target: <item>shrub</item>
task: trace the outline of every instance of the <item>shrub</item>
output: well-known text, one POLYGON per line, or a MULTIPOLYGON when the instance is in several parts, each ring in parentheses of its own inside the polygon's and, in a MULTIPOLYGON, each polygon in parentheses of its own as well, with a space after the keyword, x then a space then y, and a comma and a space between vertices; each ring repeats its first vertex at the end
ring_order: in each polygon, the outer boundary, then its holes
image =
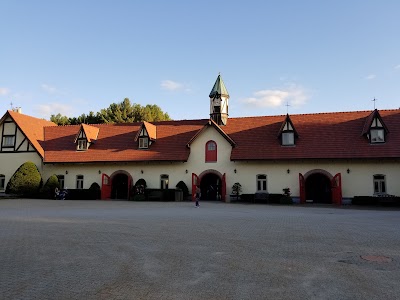
POLYGON ((183 197, 185 198, 189 195, 189 191, 187 186, 183 181, 179 181, 176 186, 176 188, 181 189, 183 193, 183 197))
POLYGON ((21 165, 13 175, 10 179, 7 185, 6 189, 6 193, 23 195, 28 196, 36 195, 40 188, 42 184, 42 178, 40 173, 36 165, 32 162, 28 161, 21 165))
POLYGON ((140 178, 135 184, 135 186, 140 186, 140 185, 144 187, 144 188, 148 188, 147 187, 146 181, 142 178, 140 178))
POLYGON ((89 188, 89 189, 92 193, 92 198, 93 196, 94 200, 96 199, 100 199, 101 197, 101 189, 98 183, 94 182, 93 182, 89 188))
POLYGON ((55 195, 55 189, 58 188, 59 190, 60 186, 59 181, 57 176, 53 174, 48 179, 41 189, 40 192, 41 193, 43 197, 51 199, 53 199, 55 195))
POLYGON ((238 201, 239 197, 239 196, 242 191, 242 187, 240 183, 236 182, 232 187, 232 193, 234 196, 235 194, 238 201))

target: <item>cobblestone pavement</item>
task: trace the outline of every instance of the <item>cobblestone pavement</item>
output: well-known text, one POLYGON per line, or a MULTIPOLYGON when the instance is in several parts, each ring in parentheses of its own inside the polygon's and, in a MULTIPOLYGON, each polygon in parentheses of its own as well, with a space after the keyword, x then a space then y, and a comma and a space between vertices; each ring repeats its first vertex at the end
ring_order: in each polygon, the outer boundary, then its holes
POLYGON ((400 210, 362 210, 350 208, 229 204, 203 201, 198 209, 188 202, 162 203, 85 201, 19 200, 0 200, 0 299, 251 299, 400 299, 400 210))

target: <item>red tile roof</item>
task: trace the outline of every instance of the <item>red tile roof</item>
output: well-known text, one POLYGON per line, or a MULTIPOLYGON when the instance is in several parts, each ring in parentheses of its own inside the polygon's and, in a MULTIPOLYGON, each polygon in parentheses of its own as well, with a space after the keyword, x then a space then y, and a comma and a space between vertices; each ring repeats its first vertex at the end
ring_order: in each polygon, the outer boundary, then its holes
POLYGON ((46 126, 52 126, 56 127, 57 125, 54 123, 46 120, 33 117, 16 112, 8 110, 6 114, 4 115, 3 119, 9 114, 10 116, 28 139, 32 145, 37 151, 42 158, 44 155, 43 145, 44 137, 43 128, 46 126))
MULTIPOLYGON (((85 134, 87 141, 91 143, 94 139, 94 141, 98 139, 97 138, 99 132, 99 128, 97 128, 97 127, 85 124, 81 124, 81 131, 82 129, 85 134)), ((75 139, 75 143, 79 134, 79 131, 78 134, 76 138, 75 139)))
MULTIPOLYGON (((231 155, 231 160, 280 160, 303 159, 336 159, 369 158, 400 158, 400 110, 381 110, 380 114, 390 132, 386 137, 386 142, 378 145, 370 144, 366 138, 361 135, 367 118, 372 113, 368 111, 293 115, 290 118, 299 136, 296 140, 295 146, 282 146, 277 135, 287 115, 257 117, 229 118, 227 126, 221 126, 217 132, 229 138, 234 146, 231 155)), ((77 162, 104 162, 155 161, 187 161, 191 150, 186 146, 207 126, 209 120, 166 121, 153 123, 157 129, 157 140, 147 149, 139 149, 135 138, 143 123, 125 124, 104 124, 91 126, 99 128, 98 140, 86 151, 76 151, 76 145, 72 142, 80 126, 45 127, 46 150, 44 162, 48 163, 77 162)))

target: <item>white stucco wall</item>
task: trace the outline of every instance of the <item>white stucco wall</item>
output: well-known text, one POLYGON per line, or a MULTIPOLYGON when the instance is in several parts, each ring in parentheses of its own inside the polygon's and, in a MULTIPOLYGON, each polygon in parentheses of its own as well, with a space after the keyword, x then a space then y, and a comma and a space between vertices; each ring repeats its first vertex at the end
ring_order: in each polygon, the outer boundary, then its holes
MULTIPOLYGON (((5 188, 8 182, 11 177, 20 166, 24 163, 28 161, 35 163, 38 168, 40 173, 43 175, 42 161, 40 156, 35 152, 30 153, 0 153, 0 174, 5 175, 5 188)), ((0 190, 0 192, 4 192, 4 190, 0 190)))

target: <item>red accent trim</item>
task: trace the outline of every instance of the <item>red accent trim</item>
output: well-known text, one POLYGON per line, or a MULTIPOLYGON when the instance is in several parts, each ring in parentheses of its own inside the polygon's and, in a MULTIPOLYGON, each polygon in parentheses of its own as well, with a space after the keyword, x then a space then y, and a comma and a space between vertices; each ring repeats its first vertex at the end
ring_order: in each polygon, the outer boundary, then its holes
POLYGON ((226 202, 226 174, 225 172, 222 176, 222 180, 221 193, 221 200, 224 202, 226 202))
POLYGON ((305 203, 306 197, 305 184, 305 180, 304 176, 300 173, 299 174, 299 181, 300 197, 300 203, 303 204, 305 203))
POLYGON ((196 195, 196 187, 199 183, 199 177, 194 173, 192 173, 192 201, 195 201, 196 195))
POLYGON ((217 162, 217 143, 215 141, 211 140, 205 144, 205 162, 217 162), (208 147, 210 143, 214 143, 215 145, 215 149, 213 150, 209 150, 208 147))
POLYGON ((332 179, 331 181, 332 191, 332 203, 334 204, 341 205, 342 201, 342 192, 341 177, 341 173, 337 173, 332 179))
POLYGON ((101 195, 101 199, 104 200, 110 200, 111 198, 111 192, 112 184, 111 180, 109 176, 103 173, 102 176, 102 182, 101 195))

